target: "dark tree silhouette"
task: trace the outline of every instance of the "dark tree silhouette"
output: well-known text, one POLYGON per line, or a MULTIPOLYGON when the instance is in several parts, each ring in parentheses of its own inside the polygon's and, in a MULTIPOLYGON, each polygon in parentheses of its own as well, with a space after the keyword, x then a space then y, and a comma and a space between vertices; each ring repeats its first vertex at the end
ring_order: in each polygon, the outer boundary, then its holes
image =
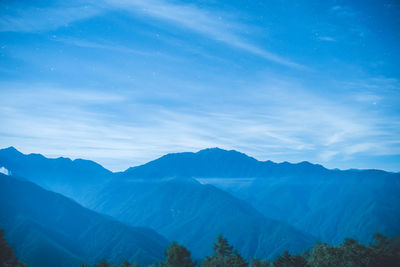
POLYGON ((282 256, 278 256, 274 263, 273 264, 274 267, 301 267, 308 266, 307 263, 306 259, 305 259, 301 256, 293 256, 287 251, 285 251, 282 256))
POLYGON ((185 248, 185 247, 180 245, 176 242, 172 242, 174 243, 171 243, 166 252, 166 261, 165 263, 161 263, 161 266, 166 267, 192 267, 196 266, 197 263, 192 261, 190 251, 185 248))
POLYGON ((249 265, 233 247, 229 245, 229 243, 227 239, 220 235, 219 235, 216 242, 213 247, 214 251, 213 256, 209 257, 206 257, 201 266, 204 267, 246 267, 249 265))
POLYGON ((1 228, 0 231, 0 267, 21 267, 25 266, 24 264, 19 262, 13 251, 12 247, 9 245, 4 237, 4 232, 1 228))

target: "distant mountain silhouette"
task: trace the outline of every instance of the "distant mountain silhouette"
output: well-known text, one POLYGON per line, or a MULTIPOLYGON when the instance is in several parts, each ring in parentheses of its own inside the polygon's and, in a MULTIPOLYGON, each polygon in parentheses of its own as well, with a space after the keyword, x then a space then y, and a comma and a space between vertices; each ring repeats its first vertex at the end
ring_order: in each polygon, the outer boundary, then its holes
POLYGON ((104 216, 84 208, 75 202, 59 194, 45 190, 30 182, 21 180, 13 177, 0 174, 0 228, 5 230, 7 240, 13 247, 19 259, 30 267, 61 266, 78 266, 82 263, 92 264, 103 259, 116 263, 121 263, 124 259, 144 264, 161 261, 168 241, 154 231, 147 228, 140 228, 127 226, 109 217, 104 216))
POLYGON ((193 177, 204 183, 210 183, 246 201, 266 216, 289 224, 304 232, 314 236, 321 240, 335 244, 341 243, 345 237, 351 237, 366 243, 370 242, 374 232, 380 232, 390 236, 400 233, 400 174, 376 170, 329 170, 320 165, 303 162, 297 164, 285 163, 262 162, 236 151, 228 151, 216 148, 202 150, 196 153, 183 153, 169 154, 141 166, 131 168, 121 175, 129 179, 160 179, 168 177, 180 176, 193 177))
POLYGON ((312 173, 316 172, 323 173, 329 171, 322 166, 306 162, 302 162, 297 164, 293 164, 286 162, 277 164, 271 161, 262 162, 234 150, 229 151, 218 148, 208 148, 195 153, 189 152, 168 154, 160 158, 140 166, 130 168, 123 173, 131 178, 144 178, 151 179, 180 176, 193 177, 226 178, 251 178, 264 177, 276 174, 299 173, 312 173))
POLYGON ((62 194, 69 197, 73 198, 83 204, 86 197, 92 194, 102 186, 107 181, 111 178, 111 172, 93 161, 80 159, 72 160, 68 158, 63 158, 49 159, 40 154, 34 154, 24 155, 13 147, 0 150, 0 167, 5 167, 15 176, 23 177, 45 188, 62 194))
POLYGON ((133 226, 149 226, 172 240, 176 240, 189 247, 197 258, 210 252, 212 243, 218 233, 224 233, 244 256, 272 257, 286 248, 294 253, 309 247, 315 239, 333 244, 340 244, 346 236, 368 243, 375 232, 380 232, 388 236, 400 235, 400 174, 374 170, 329 170, 320 165, 303 162, 295 164, 289 163, 262 162, 237 151, 212 148, 193 153, 181 153, 169 154, 143 165, 130 168, 122 173, 112 173, 93 162, 85 161, 81 164, 65 159, 69 165, 65 168, 52 168, 59 159, 47 159, 41 156, 24 155, 12 149, 0 150, 0 167, 4 166, 12 172, 61 193, 68 193, 71 188, 85 197, 70 195, 78 201, 99 212, 107 214, 133 226), (41 157, 40 164, 36 163, 35 157, 41 157), (93 183, 96 190, 89 187, 93 183))

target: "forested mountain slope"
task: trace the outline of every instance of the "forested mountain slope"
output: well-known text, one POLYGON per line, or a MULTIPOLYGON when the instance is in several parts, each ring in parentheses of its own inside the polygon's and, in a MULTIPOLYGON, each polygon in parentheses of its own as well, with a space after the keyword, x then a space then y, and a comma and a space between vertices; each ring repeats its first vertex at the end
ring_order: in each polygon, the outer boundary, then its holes
POLYGON ((156 262, 163 258, 164 251, 168 244, 167 240, 152 230, 142 227, 131 227, 123 224, 109 217, 104 216, 83 207, 62 195, 45 190, 30 182, 21 180, 17 178, 0 174, 0 229, 4 229, 8 240, 13 247, 19 259, 31 266, 77 266, 82 263, 93 263, 105 259, 111 262, 119 263, 125 260, 144 264, 156 262))

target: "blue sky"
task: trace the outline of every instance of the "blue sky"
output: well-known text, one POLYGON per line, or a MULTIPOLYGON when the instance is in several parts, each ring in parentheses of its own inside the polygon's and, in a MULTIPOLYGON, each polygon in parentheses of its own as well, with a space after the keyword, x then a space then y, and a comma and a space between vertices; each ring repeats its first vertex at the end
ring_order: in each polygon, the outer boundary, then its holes
POLYGON ((0 1, 0 138, 2 147, 14 146, 25 153, 40 153, 52 157, 90 158, 115 171, 143 163, 170 152, 195 151, 209 147, 235 149, 262 160, 320 163, 330 168, 376 168, 400 172, 400 52, 400 6, 398 1, 277 1, 232 1, 114 0, 72 1, 0 1))

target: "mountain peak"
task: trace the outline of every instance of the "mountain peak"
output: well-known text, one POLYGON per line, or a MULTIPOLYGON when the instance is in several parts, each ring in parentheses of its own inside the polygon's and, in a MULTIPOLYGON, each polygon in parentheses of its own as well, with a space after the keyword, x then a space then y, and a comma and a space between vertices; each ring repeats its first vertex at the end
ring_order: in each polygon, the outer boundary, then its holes
POLYGON ((227 152, 228 150, 217 147, 209 147, 211 148, 207 148, 199 150, 197 153, 212 152, 220 152, 224 151, 227 152))
POLYGON ((243 154, 235 150, 229 150, 217 147, 213 147, 211 148, 206 148, 198 151, 197 153, 238 153, 243 154))
POLYGON ((6 148, 0 149, 0 157, 6 157, 17 158, 21 158, 24 154, 17 150, 15 147, 11 146, 6 148))
POLYGON ((204 155, 211 156, 216 155, 227 156, 231 155, 232 156, 247 158, 253 158, 243 153, 236 150, 228 150, 217 147, 213 147, 215 148, 209 148, 203 149, 199 151, 196 153, 194 154, 200 155, 204 155))
POLYGON ((3 149, 0 149, 0 150, 11 153, 22 153, 15 148, 16 147, 11 146, 3 149))

